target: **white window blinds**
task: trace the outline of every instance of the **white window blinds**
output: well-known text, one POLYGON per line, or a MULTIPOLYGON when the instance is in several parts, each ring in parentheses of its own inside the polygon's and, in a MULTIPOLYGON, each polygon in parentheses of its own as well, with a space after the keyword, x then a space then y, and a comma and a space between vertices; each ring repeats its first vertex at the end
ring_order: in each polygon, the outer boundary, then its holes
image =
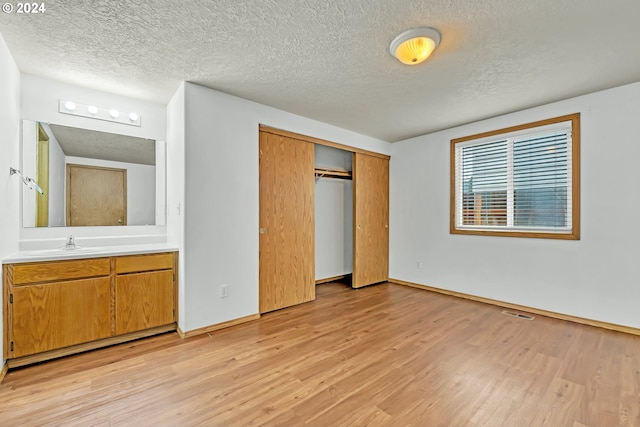
POLYGON ((518 227, 539 227, 557 230, 571 230, 571 178, 570 161, 571 135, 570 131, 513 140, 513 226, 518 227))
POLYGON ((452 152, 455 156, 455 229, 564 233, 571 233, 572 225, 572 122, 565 122, 539 128, 529 128, 508 134, 499 134, 492 137, 456 143, 452 152))

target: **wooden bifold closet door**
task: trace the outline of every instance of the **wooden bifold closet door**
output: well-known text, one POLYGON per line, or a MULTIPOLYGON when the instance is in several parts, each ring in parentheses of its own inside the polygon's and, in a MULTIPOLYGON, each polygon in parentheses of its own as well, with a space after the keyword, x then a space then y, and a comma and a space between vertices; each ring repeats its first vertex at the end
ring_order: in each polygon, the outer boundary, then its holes
POLYGON ((259 312, 263 313, 313 300, 315 299, 314 182, 314 147, 311 143, 280 135, 269 133, 261 130, 259 140, 259 234, 259 312))
POLYGON ((353 164, 354 226, 354 240, 353 244, 354 252, 352 287, 357 288, 388 280, 389 226, 389 159, 358 153, 354 153, 353 164))

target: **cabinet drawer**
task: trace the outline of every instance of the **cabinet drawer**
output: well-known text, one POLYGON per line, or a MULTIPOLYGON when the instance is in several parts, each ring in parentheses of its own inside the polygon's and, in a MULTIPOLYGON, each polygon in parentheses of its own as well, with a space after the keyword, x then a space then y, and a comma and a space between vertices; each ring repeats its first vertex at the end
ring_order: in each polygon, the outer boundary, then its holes
POLYGON ((108 276, 110 273, 110 258, 93 258, 95 259, 73 260, 65 261, 43 262, 28 264, 17 264, 13 265, 13 284, 17 285, 53 281, 93 277, 108 276))
POLYGON ((159 254, 124 256, 118 257, 116 259, 116 274, 139 272, 158 270, 172 269, 174 261, 173 253, 161 253, 159 254))

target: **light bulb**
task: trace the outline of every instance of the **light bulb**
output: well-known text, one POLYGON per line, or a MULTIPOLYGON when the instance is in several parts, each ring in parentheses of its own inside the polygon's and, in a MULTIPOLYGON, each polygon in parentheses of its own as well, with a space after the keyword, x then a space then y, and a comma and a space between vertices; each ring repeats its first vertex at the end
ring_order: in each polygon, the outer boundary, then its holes
POLYGON ((120 114, 118 110, 114 109, 112 109, 109 111, 109 115, 114 119, 118 118, 119 114, 120 114))
POLYGON ((96 106, 92 105, 87 107, 87 110, 90 114, 95 115, 98 113, 98 108, 96 106))
POLYGON ((132 113, 129 114, 129 118, 132 122, 136 122, 139 118, 138 114, 132 112, 132 113))
POLYGON ((66 101, 64 105, 66 109, 70 111, 74 111, 76 109, 76 105, 74 102, 70 101, 66 101))

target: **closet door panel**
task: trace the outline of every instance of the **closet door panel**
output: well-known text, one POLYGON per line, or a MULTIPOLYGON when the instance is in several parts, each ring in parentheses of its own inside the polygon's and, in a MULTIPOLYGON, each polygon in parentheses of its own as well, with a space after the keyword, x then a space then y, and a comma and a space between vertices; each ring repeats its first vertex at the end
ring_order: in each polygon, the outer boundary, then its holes
POLYGON ((355 152, 353 168, 354 220, 354 257, 352 287, 357 288, 388 280, 389 214, 389 160, 355 152))
POLYGON ((259 144, 260 148, 260 202, 259 309, 261 313, 275 310, 315 299, 314 235, 314 144, 261 131, 259 144))

